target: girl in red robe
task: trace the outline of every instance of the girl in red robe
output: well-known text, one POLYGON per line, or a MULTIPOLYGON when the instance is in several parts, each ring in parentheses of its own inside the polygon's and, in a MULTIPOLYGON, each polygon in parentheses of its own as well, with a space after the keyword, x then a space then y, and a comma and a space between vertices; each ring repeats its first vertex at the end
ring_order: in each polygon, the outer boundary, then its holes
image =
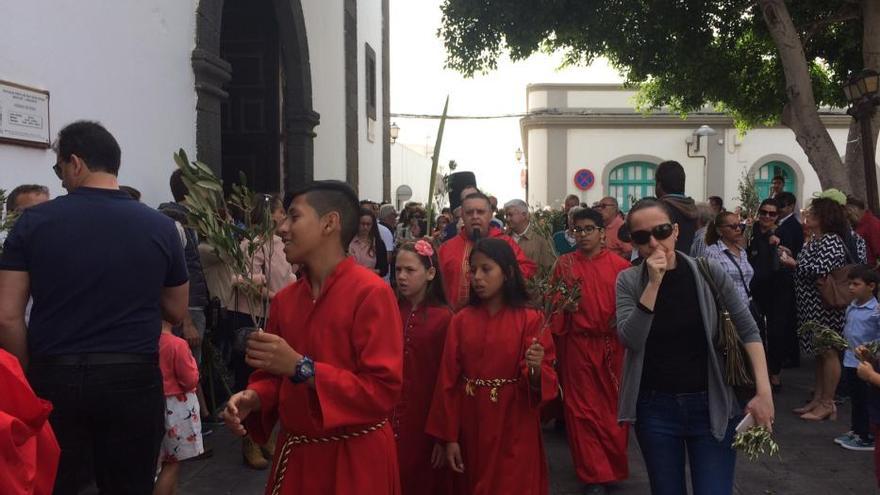
POLYGON ((441 275, 437 269, 438 259, 431 244, 424 239, 401 245, 396 258, 396 278, 401 319, 404 323, 404 358, 402 395, 392 417, 397 440, 402 495, 436 495, 451 494, 451 472, 446 468, 444 446, 424 431, 433 396, 448 326, 453 313, 446 302, 441 275))
POLYGON ((449 327, 440 370, 427 426, 428 433, 446 442, 447 461, 453 470, 464 475, 466 487, 458 493, 473 495, 495 495, 499 494, 542 495, 549 492, 548 474, 540 428, 540 406, 557 395, 557 378, 552 365, 555 355, 550 331, 543 331, 544 323, 542 313, 526 307, 529 297, 513 251, 505 241, 491 238, 478 241, 470 255, 471 303, 453 317, 449 327))
POLYGON ((563 407, 568 440, 577 476, 587 485, 586 494, 605 494, 605 484, 625 479, 628 475, 627 446, 627 426, 617 422, 617 408, 624 349, 617 336, 615 323, 617 274, 629 267, 630 263, 604 247, 604 222, 601 214, 591 208, 574 213, 571 218, 570 230, 577 243, 577 250, 560 257, 554 269, 554 276, 581 286, 581 296, 577 308, 570 308, 554 318, 554 328, 559 346, 559 372, 564 396, 563 407))

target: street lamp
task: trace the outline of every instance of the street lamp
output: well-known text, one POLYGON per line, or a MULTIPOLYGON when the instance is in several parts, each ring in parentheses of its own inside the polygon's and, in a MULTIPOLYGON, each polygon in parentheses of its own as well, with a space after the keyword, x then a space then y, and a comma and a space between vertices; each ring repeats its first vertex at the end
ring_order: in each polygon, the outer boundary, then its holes
POLYGON ((880 213, 880 202, 878 202, 878 189, 871 122, 875 110, 875 106, 880 105, 880 96, 877 95, 880 88, 880 74, 874 70, 866 69, 860 72, 852 74, 843 88, 846 97, 851 105, 847 112, 859 122, 861 127, 861 136, 868 208, 876 214, 880 213))
POLYGON ((519 162, 521 161, 523 156, 523 151, 520 149, 522 148, 517 148, 517 150, 515 152, 515 157, 517 162, 519 162))
POLYGON ((398 138, 400 130, 400 128, 396 123, 392 123, 389 129, 389 134, 391 141, 392 144, 396 143, 396 141, 398 138))
POLYGON ((712 136, 717 134, 717 131, 707 125, 702 125, 692 133, 693 138, 695 142, 694 149, 695 154, 700 150, 700 138, 704 136, 712 136))
MULTIPOLYGON (((708 150, 703 154, 697 154, 700 149, 700 142, 702 137, 706 136, 708 140, 708 136, 716 135, 717 131, 707 125, 701 125, 698 129, 694 130, 690 136, 685 138, 687 156, 691 158, 701 158, 703 161, 703 189, 704 197, 708 195, 708 150), (691 153, 691 144, 693 144, 694 154, 691 153)), ((708 141, 707 142, 708 149, 708 141)))

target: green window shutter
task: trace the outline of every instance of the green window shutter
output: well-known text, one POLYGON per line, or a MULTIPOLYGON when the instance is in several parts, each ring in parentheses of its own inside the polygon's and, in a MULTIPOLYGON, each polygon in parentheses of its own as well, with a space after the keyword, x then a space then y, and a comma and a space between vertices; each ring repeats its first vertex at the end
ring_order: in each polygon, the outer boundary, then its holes
POLYGON ((632 207, 633 203, 644 197, 654 195, 654 173, 657 165, 647 162, 626 162, 615 167, 609 174, 609 181, 607 187, 607 195, 616 198, 620 206, 621 211, 626 212, 632 207))

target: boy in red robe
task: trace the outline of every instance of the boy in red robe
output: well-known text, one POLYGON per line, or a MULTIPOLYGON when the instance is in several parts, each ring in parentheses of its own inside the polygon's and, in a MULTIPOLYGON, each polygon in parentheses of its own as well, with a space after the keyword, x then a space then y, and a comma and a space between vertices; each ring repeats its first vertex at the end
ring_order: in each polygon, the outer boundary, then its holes
POLYGON ((602 215, 591 208, 573 213, 570 231, 577 241, 577 250, 558 259, 553 276, 581 285, 581 297, 578 307, 572 311, 565 311, 554 319, 554 331, 559 341, 559 372, 564 396, 563 409, 570 448, 577 475, 587 486, 587 493, 605 494, 604 484, 624 479, 628 477, 627 448, 627 428, 617 423, 617 409, 620 377, 624 350, 617 337, 614 323, 616 303, 615 292, 617 274, 629 267, 629 263, 604 247, 604 225, 602 215))
POLYGON ((228 427, 238 435, 251 434, 258 443, 265 443, 279 418, 281 426, 266 494, 330 494, 399 495, 397 450, 389 418, 402 390, 402 327, 395 297, 387 283, 346 256, 346 248, 358 229, 359 201, 351 187, 339 181, 318 181, 294 193, 286 221, 279 231, 284 241, 287 260, 302 265, 306 276, 277 293, 272 301, 266 331, 253 333, 247 344, 246 362, 256 370, 251 376, 247 389, 230 397, 224 416, 228 427))
POLYGON ((443 243, 439 251, 441 271, 445 286, 447 300, 455 311, 467 304, 469 297, 469 257, 475 241, 481 238, 498 238, 508 243, 514 251, 522 275, 527 278, 532 277, 537 270, 536 264, 525 255, 517 243, 500 229, 490 224, 492 217, 492 208, 488 197, 476 191, 466 196, 462 202, 462 217, 465 225, 458 235, 443 243))

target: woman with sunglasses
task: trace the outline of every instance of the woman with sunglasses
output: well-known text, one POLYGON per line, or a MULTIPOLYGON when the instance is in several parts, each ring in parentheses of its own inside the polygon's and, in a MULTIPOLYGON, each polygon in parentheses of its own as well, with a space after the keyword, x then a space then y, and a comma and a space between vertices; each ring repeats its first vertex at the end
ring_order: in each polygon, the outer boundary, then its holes
MULTIPOLYGON (((620 393, 619 421, 632 423, 644 458, 653 494, 686 494, 685 459, 689 460, 694 495, 723 495, 732 494, 736 453, 731 447, 735 427, 744 410, 727 384, 722 371, 723 359, 713 346, 718 336, 718 314, 713 293, 693 258, 675 250, 678 228, 664 204, 654 200, 643 200, 635 204, 626 218, 630 236, 645 262, 620 273, 617 283, 617 316, 618 334, 626 349, 620 393)), ((710 261, 709 269, 745 345, 756 380, 757 395, 744 407, 759 424, 771 428, 774 410, 762 343, 756 324, 730 278, 718 264, 710 261)))
POLYGON ((780 377, 783 361, 787 357, 786 336, 792 324, 787 321, 794 313, 794 297, 792 273, 780 265, 778 250, 781 241, 776 231, 779 214, 779 207, 776 199, 770 198, 763 201, 759 206, 757 221, 753 227, 752 234, 748 247, 748 259, 754 270, 751 286, 753 297, 767 322, 766 335, 768 369, 772 388, 775 393, 782 389, 780 377))
POLYGON ((740 222, 740 215, 730 212, 720 212, 706 230, 706 258, 716 261, 724 270, 730 278, 738 294, 746 305, 750 304, 751 296, 750 285, 754 271, 747 258, 744 235, 745 225, 740 222))

